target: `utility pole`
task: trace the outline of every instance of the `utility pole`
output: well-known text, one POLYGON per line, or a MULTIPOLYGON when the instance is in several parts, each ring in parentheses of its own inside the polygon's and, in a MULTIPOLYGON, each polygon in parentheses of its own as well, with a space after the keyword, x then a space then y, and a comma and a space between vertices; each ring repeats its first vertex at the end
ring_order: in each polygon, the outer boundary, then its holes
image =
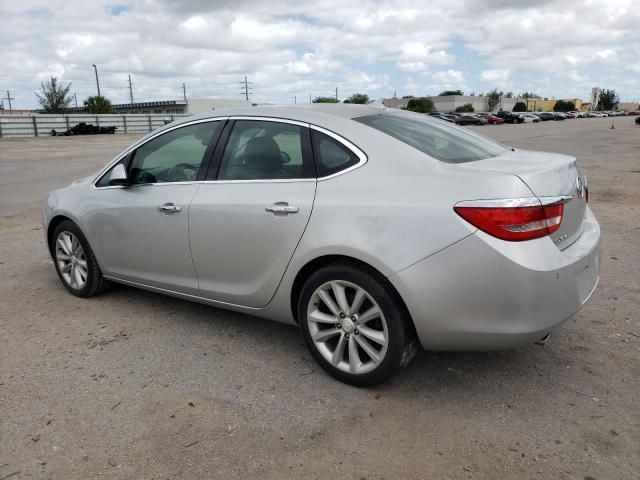
POLYGON ((130 96, 130 102, 132 106, 133 104, 133 98, 132 87, 131 76, 129 73, 128 78, 128 80, 130 96))
POLYGON ((249 91, 253 89, 248 85, 253 85, 253 83, 252 82, 248 82, 247 76, 244 76, 244 81, 240 81, 241 87, 241 95, 244 95, 246 101, 249 101, 249 95, 252 93, 249 91))
POLYGON ((338 101, 338 87, 336 87, 335 92, 335 98, 337 104, 338 101))
POLYGON ((183 95, 184 101, 187 102, 186 90, 186 86, 184 82, 182 83, 183 95))
POLYGON ((5 98, 8 102, 9 106, 9 110, 11 113, 12 109, 12 105, 11 101, 14 100, 15 100, 15 98, 10 96, 10 92, 11 91, 7 90, 7 95, 5 98))
POLYGON ((309 102, 311 105, 312 102, 311 93, 309 93, 309 102))
POLYGON ((294 96, 294 104, 297 104, 297 98, 298 97, 294 96))
POLYGON ((100 89, 98 74, 97 67, 94 63, 92 66, 94 67, 96 80, 98 96, 101 96, 100 89))
POLYGON ((77 98, 77 93, 74 93, 75 106, 76 108, 78 107, 77 98))

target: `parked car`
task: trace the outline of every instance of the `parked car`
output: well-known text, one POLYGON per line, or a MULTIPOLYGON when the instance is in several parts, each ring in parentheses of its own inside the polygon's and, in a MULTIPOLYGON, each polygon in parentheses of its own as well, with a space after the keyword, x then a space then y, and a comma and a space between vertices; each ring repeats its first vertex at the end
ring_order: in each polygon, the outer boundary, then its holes
POLYGON ((488 115, 486 118, 488 124, 492 124, 497 125, 503 124, 505 122, 504 119, 495 115, 488 115))
POLYGON ((587 117, 592 118, 600 118, 609 116, 606 113, 602 112, 588 112, 587 117))
POLYGON ((540 112, 535 114, 543 121, 555 120, 556 118, 553 112, 540 112))
POLYGON ((635 116, 640 115, 640 111, 634 110, 632 111, 630 111, 626 114, 629 116, 635 116))
POLYGON ((487 120, 479 116, 468 114, 466 115, 462 115, 454 122, 458 125, 477 125, 481 126, 487 124, 487 120))
POLYGON ((525 123, 537 123, 541 121, 540 117, 534 114, 530 113, 526 113, 522 115, 525 123))
POLYGON ((508 349, 547 338, 553 329, 576 313, 589 298, 598 281, 600 228, 587 202, 586 180, 572 156, 512 149, 468 130, 419 114, 364 105, 341 104, 282 107, 271 106, 212 111, 172 122, 137 141, 95 174, 48 194, 43 210, 44 236, 63 288, 77 297, 90 297, 106 291, 112 281, 156 292, 297 325, 314 359, 331 375, 353 385, 366 386, 382 382, 411 360, 419 347, 441 350, 508 349))
POLYGON ((429 114, 434 118, 439 119, 450 123, 454 123, 455 121, 455 120, 444 114, 429 114))
POLYGON ((54 129, 51 130, 51 136, 62 136, 83 135, 106 134, 114 134, 117 128, 118 127, 112 126, 99 126, 91 124, 88 124, 84 122, 81 122, 67 130, 63 132, 59 132, 54 129))
POLYGON ((560 112, 551 112, 554 116, 553 120, 558 121, 565 120, 566 118, 564 114, 560 112))
POLYGON ((576 118, 586 118, 588 114, 588 112, 577 112, 576 114, 576 118))
POLYGON ((562 112, 562 113, 566 119, 571 119, 576 118, 576 114, 573 112, 562 112))
POLYGON ((495 115, 501 118, 507 123, 524 123, 524 119, 522 115, 522 114, 512 112, 508 111, 498 111, 495 115))

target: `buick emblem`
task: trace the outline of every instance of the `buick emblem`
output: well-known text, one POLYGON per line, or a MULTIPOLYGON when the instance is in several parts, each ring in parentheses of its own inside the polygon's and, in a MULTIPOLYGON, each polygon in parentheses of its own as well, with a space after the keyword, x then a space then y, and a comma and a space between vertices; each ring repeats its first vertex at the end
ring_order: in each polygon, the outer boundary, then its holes
POLYGON ((579 199, 582 199, 584 194, 584 187, 581 178, 578 176, 576 179, 576 189, 577 195, 579 199))

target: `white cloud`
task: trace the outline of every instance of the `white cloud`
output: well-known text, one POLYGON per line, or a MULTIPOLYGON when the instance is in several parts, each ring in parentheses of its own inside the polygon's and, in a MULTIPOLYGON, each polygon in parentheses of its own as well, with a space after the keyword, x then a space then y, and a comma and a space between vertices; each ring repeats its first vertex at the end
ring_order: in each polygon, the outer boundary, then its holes
POLYGON ((0 41, 4 47, 0 52, 0 89, 10 89, 20 105, 33 106, 40 80, 54 74, 71 82, 80 99, 96 92, 91 64, 98 64, 103 92, 117 102, 128 100, 126 75, 132 73, 136 99, 179 98, 182 81, 192 95, 238 98, 238 82, 246 73, 255 84, 255 99, 282 103, 297 95, 330 95, 336 85, 347 94, 360 90, 374 97, 391 95, 395 87, 405 86, 398 94, 422 94, 448 88, 484 90, 488 85, 512 89, 544 89, 550 97, 579 89, 587 94, 590 82, 637 96, 640 81, 622 71, 639 73, 640 11, 634 0, 547 0, 536 2, 512 2, 504 0, 431 0, 427 9, 420 0, 265 0, 258 2, 246 0, 160 0, 122 1, 128 7, 114 16, 112 0, 66 0, 55 4, 38 0, 0 3, 0 41), (429 83, 419 85, 415 78, 429 83))
POLYGON ((435 82, 454 85, 455 84, 463 84, 465 81, 465 77, 462 71, 449 69, 445 71, 434 72, 431 76, 435 82))
POLYGON ((506 69, 489 69, 482 71, 480 76, 483 81, 489 82, 494 84, 499 87, 504 88, 511 86, 511 74, 510 70, 506 69))

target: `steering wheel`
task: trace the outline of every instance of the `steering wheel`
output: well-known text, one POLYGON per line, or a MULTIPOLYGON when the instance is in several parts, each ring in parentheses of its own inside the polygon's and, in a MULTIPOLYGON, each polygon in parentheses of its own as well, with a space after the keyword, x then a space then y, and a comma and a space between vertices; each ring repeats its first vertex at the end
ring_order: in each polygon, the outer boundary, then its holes
POLYGON ((181 163, 172 167, 167 174, 169 181, 191 181, 195 180, 199 167, 186 163, 181 163))

